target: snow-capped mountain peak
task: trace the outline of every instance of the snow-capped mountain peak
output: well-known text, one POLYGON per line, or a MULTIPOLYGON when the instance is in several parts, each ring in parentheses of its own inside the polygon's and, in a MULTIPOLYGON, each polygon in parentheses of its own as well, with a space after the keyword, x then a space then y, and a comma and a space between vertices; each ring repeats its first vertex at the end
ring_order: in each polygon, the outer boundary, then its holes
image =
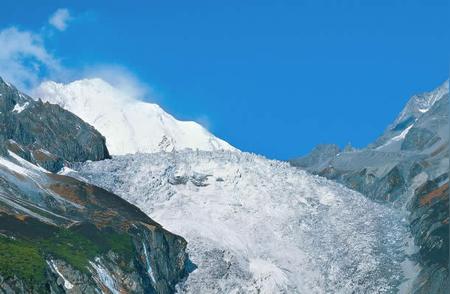
POLYGON ((417 122, 423 120, 430 116, 429 112, 433 109, 435 105, 439 105, 440 101, 445 97, 448 97, 449 89, 449 82, 448 80, 432 91, 412 96, 401 112, 395 120, 386 130, 383 135, 372 144, 369 147, 382 151, 398 151, 411 130, 417 129, 417 122))
POLYGON ((159 105, 138 100, 128 93, 99 78, 79 80, 66 84, 49 81, 42 83, 35 91, 34 96, 48 102, 56 104, 74 113, 100 131, 106 138, 107 146, 111 154, 116 155, 135 153, 148 153, 162 151, 182 150, 187 148, 210 151, 217 150, 238 150, 226 142, 216 137, 198 123, 191 121, 181 121, 164 111, 159 105))
POLYGON ((449 92, 449 82, 447 79, 443 84, 432 91, 423 93, 421 94, 415 95, 410 99, 405 107, 397 118, 392 126, 393 127, 402 122, 410 118, 410 117, 417 118, 428 111, 436 102, 443 98, 445 94, 449 92))

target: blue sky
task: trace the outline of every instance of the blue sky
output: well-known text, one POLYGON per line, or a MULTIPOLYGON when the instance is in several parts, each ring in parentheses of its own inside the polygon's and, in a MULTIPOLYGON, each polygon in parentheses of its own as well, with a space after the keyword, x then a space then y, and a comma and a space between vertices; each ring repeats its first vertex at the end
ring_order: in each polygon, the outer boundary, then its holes
MULTIPOLYGON (((117 66, 126 69, 152 89, 152 99, 178 118, 199 120, 218 136, 243 150, 259 153, 271 158, 286 159, 308 152, 317 143, 336 143, 342 146, 349 142, 358 147, 362 147, 374 140, 394 118, 411 95, 434 88, 447 79, 449 72, 449 1, 432 0, 414 1, 379 0, 361 1, 60 1, 7 1, 3 1, 0 16, 0 30, 14 26, 17 30, 30 32, 40 38, 39 43, 58 63, 74 72, 83 72, 86 67, 117 66), (67 8, 68 16, 60 15, 64 23, 48 24, 49 17, 60 8, 67 8)), ((66 80, 71 78, 54 70, 52 78, 66 80)), ((46 78, 48 73, 42 69, 34 79, 46 78)), ((44 59, 46 55, 32 47, 33 53, 44 59)))

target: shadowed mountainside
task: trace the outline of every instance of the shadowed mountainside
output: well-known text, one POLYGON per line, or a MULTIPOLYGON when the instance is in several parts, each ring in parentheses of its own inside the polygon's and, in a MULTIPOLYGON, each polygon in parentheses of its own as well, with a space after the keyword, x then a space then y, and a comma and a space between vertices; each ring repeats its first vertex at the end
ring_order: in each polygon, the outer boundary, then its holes
POLYGON ((165 230, 137 208, 119 197, 102 189, 67 176, 53 174, 69 162, 104 159, 109 157, 104 138, 93 128, 74 115, 58 106, 35 101, 0 79, 0 281, 0 292, 8 293, 172 293, 176 285, 186 274, 185 267, 187 260, 185 240, 165 230))

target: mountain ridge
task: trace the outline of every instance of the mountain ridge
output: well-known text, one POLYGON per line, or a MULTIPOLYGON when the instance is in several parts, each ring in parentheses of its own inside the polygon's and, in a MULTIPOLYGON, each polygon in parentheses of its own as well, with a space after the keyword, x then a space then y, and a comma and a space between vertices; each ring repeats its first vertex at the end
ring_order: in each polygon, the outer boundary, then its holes
POLYGON ((434 91, 412 96, 395 120, 377 140, 365 148, 354 150, 339 150, 331 154, 321 151, 332 148, 331 144, 324 148, 316 148, 308 155, 291 160, 289 164, 336 181, 377 201, 390 203, 407 211, 410 229, 414 237, 415 243, 418 247, 418 261, 422 267, 416 279, 413 294, 446 293, 450 284, 448 268, 449 256, 449 210, 449 194, 448 190, 449 172, 449 97, 448 80, 434 91))

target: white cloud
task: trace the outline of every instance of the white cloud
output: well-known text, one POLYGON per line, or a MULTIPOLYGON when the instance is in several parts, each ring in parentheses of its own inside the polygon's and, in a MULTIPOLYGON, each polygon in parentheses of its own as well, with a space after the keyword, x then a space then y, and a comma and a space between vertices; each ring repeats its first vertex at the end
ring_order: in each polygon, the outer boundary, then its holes
POLYGON ((60 82, 69 82, 77 79, 94 78, 100 78, 106 81, 124 93, 124 96, 131 97, 136 99, 149 100, 149 97, 153 96, 149 87, 141 82, 137 77, 124 67, 119 65, 107 65, 107 64, 91 66, 87 68, 81 68, 72 69, 62 66, 57 58, 51 54, 45 45, 45 34, 39 34, 28 31, 21 30, 15 27, 10 27, 0 31, 0 76, 15 85, 18 89, 31 94, 36 87, 43 81, 48 80, 54 80, 60 82))
POLYGON ((201 116, 194 120, 205 128, 211 131, 212 131, 212 125, 211 121, 208 116, 204 115, 201 116))
MULTIPOLYGON (((50 80, 65 83, 80 79, 93 78, 100 78, 111 84, 117 89, 123 92, 124 96, 136 99, 156 102, 155 95, 151 88, 144 84, 132 73, 124 67, 119 65, 103 64, 90 66, 85 68, 69 68, 62 65, 57 57, 53 55, 46 45, 46 41, 50 36, 48 30, 42 29, 38 32, 23 30, 13 26, 2 29, 0 27, 0 77, 12 83, 19 89, 29 94, 33 94, 35 89, 44 81, 50 80)), ((68 13, 61 13, 65 9, 60 9, 51 16, 50 21, 55 27, 60 26, 65 26, 68 13)))
POLYGON ((69 10, 64 8, 61 8, 56 10, 54 14, 49 18, 49 23, 53 26, 60 31, 64 31, 67 27, 68 23, 72 20, 72 16, 70 14, 69 10))
POLYGON ((48 52, 40 35, 27 31, 20 30, 15 27, 10 27, 0 31, 0 65, 1 75, 7 80, 13 83, 18 87, 26 91, 37 85, 40 79, 45 76, 52 76, 63 71, 57 59, 48 52))
POLYGON ((149 101, 149 97, 153 97, 151 102, 155 102, 153 99, 155 95, 153 95, 152 90, 146 85, 141 82, 136 76, 123 66, 117 65, 104 65, 96 65, 92 67, 87 68, 82 72, 82 76, 76 78, 100 78, 104 80, 116 88, 123 92, 126 96, 141 100, 145 100, 149 101))

